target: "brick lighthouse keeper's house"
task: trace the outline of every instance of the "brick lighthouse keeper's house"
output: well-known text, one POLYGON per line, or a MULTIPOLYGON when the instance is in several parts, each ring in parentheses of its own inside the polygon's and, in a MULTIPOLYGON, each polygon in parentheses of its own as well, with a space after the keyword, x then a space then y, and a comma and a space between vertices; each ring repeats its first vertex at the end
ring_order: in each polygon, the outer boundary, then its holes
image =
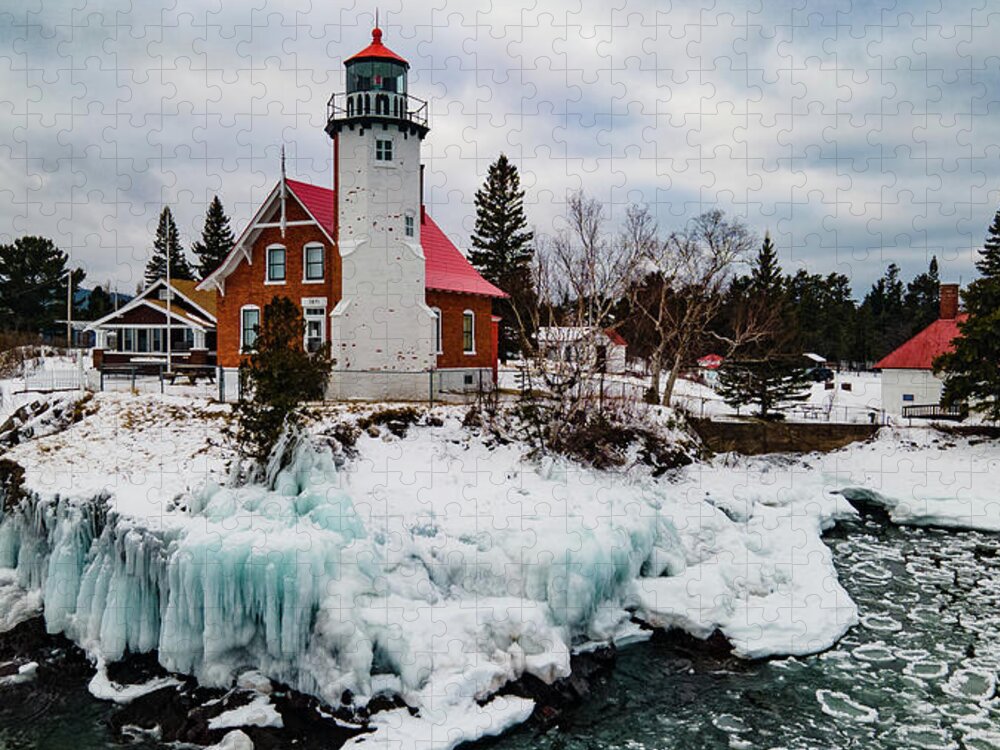
POLYGON ((312 348, 329 341, 335 364, 328 392, 331 398, 427 399, 432 381, 437 390, 471 389, 494 382, 496 361, 496 323, 491 315, 492 299, 506 295, 479 274, 424 211, 420 146, 428 132, 426 103, 407 94, 408 63, 381 43, 381 30, 374 29, 370 46, 345 61, 347 91, 330 98, 326 131, 333 141, 334 173, 332 189, 282 177, 237 240, 226 260, 197 287, 217 293, 218 363, 227 383, 236 386, 236 371, 245 352, 252 350, 265 306, 276 296, 287 296, 301 306, 306 323, 305 346, 312 348))

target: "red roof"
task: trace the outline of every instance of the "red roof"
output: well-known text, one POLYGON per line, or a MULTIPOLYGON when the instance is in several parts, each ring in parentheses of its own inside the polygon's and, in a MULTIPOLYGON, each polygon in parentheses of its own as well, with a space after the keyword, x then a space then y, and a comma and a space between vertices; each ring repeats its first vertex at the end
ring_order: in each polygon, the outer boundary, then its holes
POLYGON ((393 60, 408 66, 408 62, 381 43, 382 32, 378 27, 372 30, 372 43, 367 47, 349 58, 345 60, 345 64, 353 61, 372 58, 393 60))
POLYGON ((603 332, 614 345, 627 346, 627 342, 618 332, 611 328, 606 328, 603 332))
POLYGON ((722 356, 714 353, 705 355, 697 360, 697 364, 704 369, 716 369, 720 368, 724 360, 722 356))
POLYGON ((336 209, 335 194, 332 190, 296 180, 287 179, 286 183, 288 187, 331 237, 335 237, 335 215, 336 209))
MULTIPOLYGON (((505 293, 482 277, 429 216, 425 214, 421 229, 421 242, 426 264, 426 288, 443 291, 465 293, 496 297, 507 297, 505 293)), ((335 236, 334 222, 335 212, 335 194, 333 190, 294 180, 286 180, 288 187, 331 237, 335 236)))
POLYGON ((875 369, 908 369, 931 370, 933 360, 937 357, 953 350, 953 340, 961 335, 958 326, 967 319, 967 315, 962 314, 954 318, 938 319, 874 365, 875 369))

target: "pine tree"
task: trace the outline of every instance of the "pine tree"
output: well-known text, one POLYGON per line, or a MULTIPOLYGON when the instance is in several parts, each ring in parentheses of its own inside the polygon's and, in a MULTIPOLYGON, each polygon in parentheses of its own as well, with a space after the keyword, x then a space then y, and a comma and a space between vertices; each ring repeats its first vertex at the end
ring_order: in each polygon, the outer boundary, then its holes
POLYGON ((944 377, 942 403, 947 406, 966 404, 980 411, 993 422, 1000 421, 1000 308, 1000 211, 989 229, 977 266, 983 276, 970 284, 962 295, 967 320, 958 326, 960 335, 955 341, 953 351, 936 359, 934 363, 935 372, 944 377))
POLYGON ((919 274, 908 284, 904 300, 905 317, 909 322, 909 336, 914 335, 922 330, 938 318, 940 305, 940 282, 937 258, 932 256, 927 272, 919 274))
POLYGON ((755 259, 750 276, 750 288, 754 294, 764 295, 767 299, 777 301, 778 297, 782 295, 784 286, 779 260, 769 233, 767 232, 761 247, 755 259))
POLYGON ((107 288, 97 285, 90 293, 87 298, 86 305, 86 317, 90 320, 97 320, 113 311, 113 299, 107 288))
POLYGON ((780 409, 807 398, 807 377, 797 345, 794 325, 789 324, 791 313, 788 286, 783 275, 773 243, 768 232, 752 265, 750 275, 742 285, 744 304, 759 311, 759 316, 774 321, 764 337, 745 350, 740 357, 727 359, 720 370, 716 390, 730 406, 756 405, 758 417, 765 419, 780 419, 780 409))
POLYGON ((504 361, 510 354, 520 350, 521 335, 532 335, 531 327, 532 313, 536 306, 536 294, 532 277, 533 233, 527 230, 528 225, 523 204, 525 192, 520 186, 520 178, 516 166, 503 154, 489 167, 486 183, 475 194, 477 217, 469 259, 473 266, 488 280, 510 295, 509 300, 496 300, 494 312, 503 318, 500 333, 500 353, 504 361))
MULTIPOLYGON (((27 236, 16 239, 12 244, 0 245, 0 328, 7 330, 38 332, 52 325, 56 319, 65 317, 67 293, 67 254, 58 249, 50 239, 36 236, 27 236)), ((85 276, 84 270, 74 269, 73 274, 73 288, 78 289, 85 276)))
POLYGON ((746 405, 757 406, 756 415, 763 419, 782 419, 781 410, 795 403, 805 401, 809 396, 809 381, 807 372, 800 364, 801 358, 794 355, 773 355, 765 358, 734 360, 726 360, 720 370, 716 390, 727 404, 736 408, 746 405))
POLYGON ((176 226, 169 207, 164 207, 160 216, 152 253, 145 270, 145 282, 147 286, 162 278, 166 278, 166 263, 167 249, 169 240, 171 280, 181 279, 194 280, 194 273, 180 244, 176 226))
POLYGON ((299 307, 287 297, 280 296, 274 298, 263 310, 255 349, 240 368, 241 393, 245 395, 237 405, 237 439, 245 456, 255 462, 255 478, 259 479, 264 467, 284 430, 301 425, 303 403, 323 398, 332 364, 328 344, 315 353, 305 352, 304 344, 305 321, 299 307))
POLYGON ((984 277, 1000 277, 1000 209, 995 215, 992 223, 988 229, 986 238, 983 247, 979 252, 980 256, 976 263, 976 267, 984 277))
POLYGON ((207 210, 201 240, 194 243, 192 249, 198 260, 198 271, 201 278, 205 278, 221 264, 232 248, 235 238, 230 227, 230 220, 226 215, 221 201, 216 194, 207 210))

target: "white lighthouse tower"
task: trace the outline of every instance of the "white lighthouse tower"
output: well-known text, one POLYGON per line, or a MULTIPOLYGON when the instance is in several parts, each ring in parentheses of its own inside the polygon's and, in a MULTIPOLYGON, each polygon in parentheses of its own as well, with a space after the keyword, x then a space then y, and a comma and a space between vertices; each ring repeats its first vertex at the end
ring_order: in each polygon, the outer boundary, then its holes
POLYGON ((426 272, 421 240, 422 191, 420 157, 421 142, 428 132, 426 103, 409 96, 407 89, 408 63, 381 43, 382 31, 375 27, 370 46, 345 61, 347 90, 330 98, 326 130, 334 144, 337 244, 342 263, 341 299, 331 313, 331 355, 336 361, 331 386, 333 397, 343 394, 380 398, 425 398, 430 386, 428 373, 436 362, 434 339, 435 315, 425 302, 426 272))

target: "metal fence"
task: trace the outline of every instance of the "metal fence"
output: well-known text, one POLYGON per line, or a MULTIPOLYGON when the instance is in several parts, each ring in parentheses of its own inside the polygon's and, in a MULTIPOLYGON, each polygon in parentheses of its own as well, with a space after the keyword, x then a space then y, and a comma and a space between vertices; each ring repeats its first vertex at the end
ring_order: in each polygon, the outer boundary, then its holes
MULTIPOLYGON (((357 401, 361 402, 388 401, 418 402, 433 405, 437 403, 472 403, 496 392, 496 386, 491 369, 486 368, 450 368, 442 369, 403 371, 371 370, 336 370, 331 373, 324 397, 326 401, 357 401)), ((216 383, 216 396, 219 401, 236 402, 247 396, 237 368, 218 368, 216 383)))

